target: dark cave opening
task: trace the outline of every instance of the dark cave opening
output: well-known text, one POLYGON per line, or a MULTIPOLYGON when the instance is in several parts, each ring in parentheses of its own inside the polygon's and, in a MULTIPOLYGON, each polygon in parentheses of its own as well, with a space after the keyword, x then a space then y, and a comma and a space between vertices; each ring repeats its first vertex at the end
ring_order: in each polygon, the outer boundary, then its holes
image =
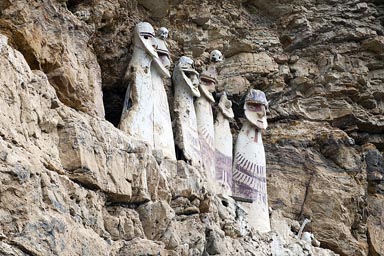
POLYGON ((126 92, 126 88, 122 87, 113 87, 109 88, 104 88, 103 91, 103 99, 105 111, 105 119, 110 122, 116 127, 117 127, 120 121, 120 119, 124 103, 124 100, 126 92))
POLYGON ((91 3, 93 1, 89 0, 68 0, 66 6, 67 4, 67 8, 70 10, 73 10, 76 6, 82 3, 87 4, 91 3))

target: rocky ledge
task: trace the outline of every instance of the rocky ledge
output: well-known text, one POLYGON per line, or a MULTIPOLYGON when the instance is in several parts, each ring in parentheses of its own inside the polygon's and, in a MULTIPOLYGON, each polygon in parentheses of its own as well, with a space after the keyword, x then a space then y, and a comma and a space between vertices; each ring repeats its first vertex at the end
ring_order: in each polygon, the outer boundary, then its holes
MULTIPOLYGON (((383 213, 384 205, 383 114, 384 46, 383 35, 384 5, 379 1, 327 1, 276 1, 159 1, 156 9, 149 0, 63 1, 6 0, 0 2, 0 121, 0 255, 317 255, 384 255, 384 234, 383 213), (270 129, 264 134, 266 151, 272 232, 260 235, 246 225, 247 216, 240 218, 242 211, 232 199, 213 194, 200 170, 181 161, 169 161, 149 151, 146 144, 131 138, 115 127, 120 116, 126 86, 124 74, 130 59, 133 26, 141 20, 148 20, 157 27, 166 26, 170 31, 169 49, 174 62, 182 53, 195 59, 198 69, 207 62, 210 50, 220 49, 226 57, 219 69, 219 90, 230 92, 234 110, 238 118, 230 124, 235 135, 240 128, 243 96, 249 88, 263 89, 271 100, 269 117, 270 129), (320 248, 312 246, 310 240, 298 240, 296 236, 305 219, 311 219, 303 231, 311 234, 320 242, 320 248)), ((169 95, 172 100, 172 88, 168 82, 169 95)))

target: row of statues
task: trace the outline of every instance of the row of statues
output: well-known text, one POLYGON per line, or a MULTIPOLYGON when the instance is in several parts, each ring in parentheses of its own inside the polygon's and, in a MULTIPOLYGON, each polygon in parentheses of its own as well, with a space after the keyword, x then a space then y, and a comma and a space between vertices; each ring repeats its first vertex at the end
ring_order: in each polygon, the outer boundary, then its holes
POLYGON ((210 55, 210 64, 199 74, 195 69, 193 60, 183 55, 174 67, 172 78, 174 87, 174 132, 166 92, 164 86, 164 79, 171 77, 169 70, 171 62, 166 40, 169 31, 165 28, 160 28, 157 34, 149 23, 141 22, 135 26, 134 43, 134 48, 131 61, 126 72, 126 79, 129 81, 119 128, 134 138, 147 142, 151 148, 162 153, 165 158, 176 160, 175 147, 180 151, 184 159, 194 166, 201 167, 217 186, 217 192, 230 195, 244 207, 253 221, 252 226, 261 231, 270 231, 266 185, 266 168, 264 148, 260 131, 267 128, 266 112, 268 105, 264 92, 257 90, 250 90, 245 101, 244 108, 246 120, 238 136, 234 155, 230 121, 234 116, 232 105, 225 92, 221 96, 218 106, 218 112, 215 121, 211 105, 216 102, 212 94, 216 90, 217 78, 216 64, 224 60, 221 52, 217 50, 212 51, 210 55))

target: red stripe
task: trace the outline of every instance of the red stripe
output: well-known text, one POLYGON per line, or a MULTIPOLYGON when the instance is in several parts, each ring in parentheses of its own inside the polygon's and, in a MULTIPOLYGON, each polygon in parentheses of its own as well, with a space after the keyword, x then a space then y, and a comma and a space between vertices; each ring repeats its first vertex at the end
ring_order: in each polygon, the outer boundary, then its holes
POLYGON ((257 143, 258 143, 258 130, 256 127, 255 132, 254 142, 257 143))

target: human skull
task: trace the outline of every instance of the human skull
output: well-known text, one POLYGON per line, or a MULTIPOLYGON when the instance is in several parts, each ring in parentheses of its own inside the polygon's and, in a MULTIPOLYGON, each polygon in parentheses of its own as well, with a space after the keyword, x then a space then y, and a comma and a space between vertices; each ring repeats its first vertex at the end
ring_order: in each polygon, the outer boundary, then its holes
POLYGON ((157 33, 159 38, 163 40, 167 39, 168 37, 169 32, 167 28, 163 27, 161 27, 158 31, 157 33))
POLYGON ((221 62, 223 60, 223 56, 221 52, 218 50, 213 50, 210 54, 210 60, 213 62, 221 62))

